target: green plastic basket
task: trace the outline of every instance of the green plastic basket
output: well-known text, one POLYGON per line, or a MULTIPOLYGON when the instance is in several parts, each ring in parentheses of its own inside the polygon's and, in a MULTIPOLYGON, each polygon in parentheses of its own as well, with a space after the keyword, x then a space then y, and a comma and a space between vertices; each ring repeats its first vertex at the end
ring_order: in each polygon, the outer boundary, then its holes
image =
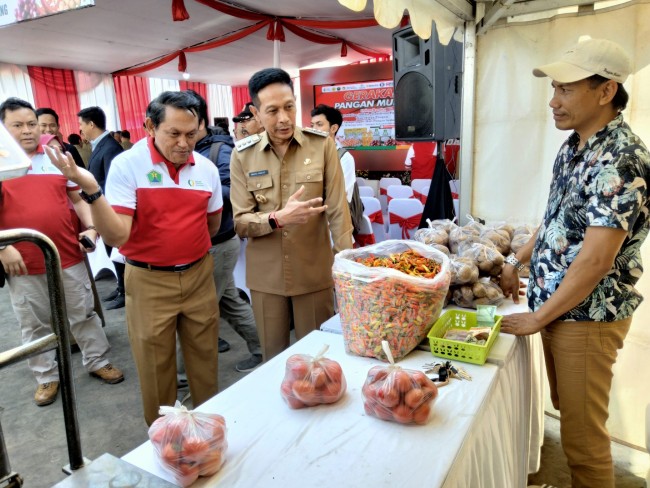
POLYGON ((446 312, 438 319, 430 330, 427 336, 429 338, 430 348, 433 355, 460 361, 483 365, 486 361, 490 350, 496 339, 499 334, 502 316, 496 315, 493 329, 485 345, 479 345, 444 339, 443 337, 448 330, 452 328, 461 329, 468 329, 477 325, 477 316, 475 312, 468 312, 457 310, 451 310, 446 312))

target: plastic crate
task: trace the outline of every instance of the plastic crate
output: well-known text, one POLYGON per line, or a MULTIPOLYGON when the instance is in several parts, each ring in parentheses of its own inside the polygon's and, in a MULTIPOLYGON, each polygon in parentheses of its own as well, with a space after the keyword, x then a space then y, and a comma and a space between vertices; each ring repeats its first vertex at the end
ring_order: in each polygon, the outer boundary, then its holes
POLYGON ((468 329, 477 325, 477 316, 475 312, 468 312, 457 310, 451 310, 444 313, 435 323, 427 335, 430 344, 430 348, 433 355, 460 361, 483 365, 486 361, 490 350, 496 339, 499 334, 502 316, 496 315, 493 329, 485 345, 480 345, 461 342, 442 338, 450 328, 463 329, 468 329))

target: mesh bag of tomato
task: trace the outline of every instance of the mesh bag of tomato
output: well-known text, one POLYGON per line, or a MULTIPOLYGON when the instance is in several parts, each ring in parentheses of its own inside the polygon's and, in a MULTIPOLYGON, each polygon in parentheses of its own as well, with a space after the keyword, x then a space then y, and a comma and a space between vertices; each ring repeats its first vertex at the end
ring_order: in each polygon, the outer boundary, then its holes
POLYGON ((382 340, 387 340, 396 360, 401 359, 414 349, 426 336, 431 327, 440 316, 451 279, 449 258, 443 253, 428 245, 414 241, 389 240, 361 248, 342 251, 336 255, 333 267, 333 275, 345 346, 348 352, 361 356, 388 360, 381 346, 382 340))
POLYGON ((373 416, 383 420, 392 421, 404 424, 414 424, 423 425, 427 423, 430 417, 431 408, 438 395, 438 390, 435 384, 421 371, 404 369, 395 364, 388 344, 384 340, 383 347, 390 363, 388 366, 375 366, 370 369, 362 389, 362 393, 364 400, 364 409, 367 415, 373 416))
POLYGON ((321 404, 328 404, 337 402, 344 394, 346 390, 346 380, 339 362, 323 357, 330 346, 325 345, 321 351, 315 356, 300 354, 293 355, 286 360, 285 376, 281 385, 281 394, 291 409, 296 409, 315 406, 321 404))
POLYGON ((162 406, 159 411, 162 416, 155 420, 147 432, 153 445, 156 457, 166 471, 172 474, 175 482, 183 487, 189 486, 196 481, 199 476, 211 476, 217 473, 222 467, 227 447, 225 419, 221 415, 192 411, 183 406, 177 401, 174 407, 162 406))

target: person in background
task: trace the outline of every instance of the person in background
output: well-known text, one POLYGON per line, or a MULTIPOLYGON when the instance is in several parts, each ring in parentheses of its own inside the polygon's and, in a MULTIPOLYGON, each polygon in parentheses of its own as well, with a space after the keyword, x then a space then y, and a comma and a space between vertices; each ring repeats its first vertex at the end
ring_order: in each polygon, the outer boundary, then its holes
POLYGON ((89 143, 83 141, 80 135, 73 133, 68 136, 68 143, 74 146, 77 151, 80 155, 83 161, 85 167, 87 170, 91 152, 91 148, 89 143))
POLYGON ((265 130, 261 135, 254 134, 237 142, 231 158, 231 195, 236 233, 248 239, 246 251, 247 285, 251 291, 253 309, 265 360, 271 359, 289 346, 290 325, 293 318, 297 340, 306 336, 334 314, 332 268, 334 252, 352 247, 352 225, 346 198, 342 173, 334 142, 322 132, 296 127, 296 104, 291 77, 279 68, 268 68, 254 74, 249 82, 249 91, 254 105, 249 108, 265 130))
POLYGON ((343 118, 340 111, 332 107, 322 104, 320 104, 311 111, 311 128, 325 132, 335 143, 340 157, 340 161, 343 173, 345 184, 345 189, 348 203, 351 202, 356 181, 355 162, 353 156, 347 151, 343 149, 341 145, 336 139, 336 135, 343 122, 343 118))
POLYGON ((247 102, 240 113, 232 119, 236 126, 236 136, 237 140, 248 137, 255 134, 261 134, 264 130, 264 128, 258 119, 252 114, 251 107, 254 102, 247 102), (240 132, 237 134, 237 130, 240 132))
POLYGON ((113 131, 115 132, 111 132, 111 135, 120 146, 122 145, 121 131, 113 131))
MULTIPOLYGON (((220 229, 217 235, 212 238, 210 251, 214 260, 214 269, 213 274, 219 302, 220 317, 226 319, 233 328, 246 342, 250 356, 236 364, 235 369, 240 372, 246 372, 255 369, 262 361, 262 353, 252 309, 249 303, 242 299, 235 285, 234 272, 240 250, 240 238, 235 234, 230 197, 230 160, 234 144, 231 137, 219 127, 211 128, 207 126, 208 122, 207 103, 200 95, 192 90, 186 90, 195 96, 199 102, 199 134, 195 150, 212 161, 219 169, 224 205, 220 229)), ((230 347, 225 339, 219 338, 219 352, 226 352, 230 347), (226 347, 223 351, 224 343, 226 347)))
POLYGON ((557 129, 572 131, 556 157, 547 208, 541 225, 528 243, 515 254, 508 256, 500 279, 504 293, 518 303, 519 271, 529 262, 528 306, 531 312, 503 316, 501 331, 517 335, 528 335, 541 332, 552 402, 560 412, 561 443, 568 460, 573 487, 613 488, 615 484, 610 439, 606 426, 614 363, 631 324, 632 315, 643 299, 635 286, 642 273, 640 249, 648 234, 650 206, 648 187, 650 172, 650 152, 624 121, 622 113, 629 99, 623 84, 631 72, 632 62, 620 45, 605 39, 589 39, 568 50, 559 61, 533 70, 534 76, 550 78, 554 93, 549 103, 557 129))
POLYGON ((126 150, 130 149, 133 145, 130 138, 131 138, 130 132, 127 130, 122 130, 121 133, 121 146, 122 146, 124 150, 126 150))
MULTIPOLYGON (((57 113, 53 109, 45 107, 37 109, 36 112, 40 128, 41 134, 49 134, 57 136, 62 139, 60 132, 59 117, 57 113)), ((64 150, 70 152, 74 159, 76 164, 81 167, 86 167, 86 166, 82 157, 75 147, 71 143, 69 144, 64 143, 64 150)))
POLYGON ((105 196, 92 173, 75 167, 67 155, 52 153, 51 158, 64 175, 82 189, 81 196, 89 203, 95 225, 107 243, 119 247, 126 260, 126 319, 131 347, 140 381, 145 419, 149 426, 158 417, 160 405, 173 405, 177 397, 176 356, 177 333, 183 350, 193 404, 197 407, 217 393, 218 353, 217 347, 219 314, 213 275, 210 238, 217 234, 221 222, 222 196, 219 172, 213 163, 194 151, 199 129, 199 103, 191 94, 184 92, 163 92, 149 104, 145 123, 149 137, 140 140, 129 150, 116 157, 109 173, 105 196))
MULTIPOLYGON (((106 130, 106 116, 101 108, 96 106, 83 109, 77 115, 79 120, 80 130, 85 138, 91 143, 92 150, 88 168, 104 192, 108 173, 113 159, 124 150, 121 145, 106 130)), ((114 261, 117 278, 117 285, 114 291, 102 299, 107 303, 105 309, 110 310, 123 308, 125 304, 124 274, 125 268, 124 264, 114 261)), ((105 243, 107 255, 111 255, 111 247, 105 243)))
MULTIPOLYGON (((67 180, 43 153, 43 145, 56 144, 57 148, 63 145, 54 134, 41 135, 36 113, 29 103, 17 98, 9 98, 0 105, 0 120, 33 162, 26 176, 2 182, 0 205, 0 229, 29 228, 42 232, 54 242, 60 255, 63 287, 70 330, 81 350, 83 364, 89 374, 113 385, 124 380, 123 373, 107 359, 110 347, 99 318, 94 311, 90 280, 81 253, 89 251, 78 240, 85 237, 91 243, 95 242, 97 235, 88 206, 80 197, 77 185, 67 180), (78 234, 70 219, 69 201, 87 230, 78 234)), ((9 290, 14 311, 21 328, 23 344, 52 334, 49 292, 43 254, 34 244, 26 242, 0 247, 0 260, 8 277, 9 290)), ((54 403, 58 394, 59 378, 55 351, 49 351, 28 359, 28 364, 38 383, 34 398, 38 407, 54 403)), ((71 166, 77 168, 71 154, 67 158, 71 166)))

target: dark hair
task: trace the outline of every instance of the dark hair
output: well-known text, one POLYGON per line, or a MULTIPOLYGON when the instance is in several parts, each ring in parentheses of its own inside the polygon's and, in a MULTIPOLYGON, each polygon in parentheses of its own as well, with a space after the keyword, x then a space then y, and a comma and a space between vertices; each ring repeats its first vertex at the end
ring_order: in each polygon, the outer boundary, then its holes
POLYGON ((322 104, 318 104, 311 112, 311 116, 324 115, 330 125, 337 124, 340 128, 343 122, 343 118, 341 113, 338 109, 322 104))
POLYGON ((10 97, 3 102, 0 106, 0 120, 4 123, 7 111, 11 112, 19 110, 25 108, 31 110, 36 114, 36 112, 31 104, 24 100, 20 99, 16 97, 10 97))
MULTIPOLYGON (((622 84, 617 82, 618 88, 616 93, 613 98, 611 103, 618 112, 622 112, 626 107, 629 100, 629 95, 622 84)), ((589 77, 587 79, 590 83, 590 87, 593 89, 605 82, 611 80, 609 79, 597 74, 589 77)))
POLYGON ((199 122, 199 126, 203 122, 206 130, 209 124, 208 117, 207 102, 199 93, 192 89, 186 89, 185 92, 189 93, 194 96, 197 100, 199 104, 198 114, 199 122))
POLYGON ((253 74, 248 83, 249 93, 254 105, 259 109, 259 100, 258 93, 267 86, 275 83, 279 83, 289 85, 293 94, 293 83, 288 73, 282 69, 276 68, 267 68, 253 74))
POLYGON ((166 107, 170 106, 178 109, 191 111, 198 119, 199 115, 200 103, 194 95, 185 91, 165 91, 148 104, 146 115, 151 120, 155 129, 164 121, 166 107))
POLYGON ((59 117, 57 113, 51 108, 40 108, 36 110, 36 114, 37 118, 41 116, 42 115, 50 115, 54 117, 57 125, 59 125, 59 117))
POLYGON ((127 130, 122 130, 121 132, 121 136, 124 138, 130 139, 130 132, 127 130))
POLYGON ((102 130, 106 130, 106 117, 104 111, 100 107, 94 106, 80 110, 77 114, 78 118, 79 117, 86 123, 92 122, 98 129, 102 130))
POLYGON ((81 143, 81 139, 80 135, 76 134, 77 133, 73 133, 68 136, 68 142, 73 145, 80 145, 81 143))

